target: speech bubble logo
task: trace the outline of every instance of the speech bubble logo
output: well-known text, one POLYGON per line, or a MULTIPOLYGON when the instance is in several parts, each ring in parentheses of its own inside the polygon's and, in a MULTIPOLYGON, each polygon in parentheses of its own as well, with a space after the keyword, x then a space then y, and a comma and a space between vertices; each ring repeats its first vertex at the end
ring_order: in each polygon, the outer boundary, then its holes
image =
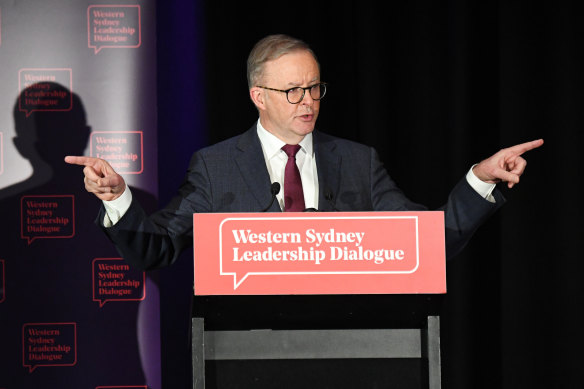
POLYGON ((97 258, 92 261, 93 301, 98 301, 100 308, 104 306, 106 302, 115 301, 141 301, 145 299, 146 292, 145 285, 145 272, 135 270, 125 263, 122 258, 97 258))
POLYGON ((72 238, 75 234, 75 226, 74 195, 48 195, 44 196, 36 195, 34 196, 23 196, 21 199, 21 238, 27 240, 29 245, 36 239, 63 238, 72 238))
POLYGON ((23 366, 28 368, 30 374, 39 366, 51 367, 64 366, 74 366, 77 362, 77 338, 76 323, 28 323, 23 325, 22 335, 23 355, 23 366))
POLYGON ((88 47, 94 49, 94 54, 96 54, 104 48, 138 48, 141 44, 141 10, 139 5, 93 5, 88 7, 87 14, 88 40, 88 47))
POLYGON ((219 231, 220 250, 219 254, 220 275, 233 276, 235 291, 249 276, 290 275, 338 275, 361 274, 410 274, 416 271, 419 265, 418 232, 418 220, 416 216, 337 217, 316 217, 253 218, 227 218, 220 224, 219 231), (377 223, 369 223, 374 218, 377 223), (266 227, 268 219, 271 223, 266 227))
POLYGON ((143 131, 93 131, 90 137, 90 156, 106 160, 118 173, 133 174, 141 174, 143 171, 143 131))
POLYGON ((0 260, 0 303, 4 302, 6 297, 5 290, 5 261, 1 259, 0 260))
POLYGON ((72 69, 68 68, 27 68, 19 70, 19 111, 26 113, 26 118, 36 111, 48 112, 71 111, 73 104, 72 75, 72 69))

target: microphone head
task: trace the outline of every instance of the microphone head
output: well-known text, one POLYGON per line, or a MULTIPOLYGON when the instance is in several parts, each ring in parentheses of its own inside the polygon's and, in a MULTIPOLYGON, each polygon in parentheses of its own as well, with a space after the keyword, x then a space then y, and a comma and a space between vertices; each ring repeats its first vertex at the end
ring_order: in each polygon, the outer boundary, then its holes
POLYGON ((273 182, 270 187, 271 196, 271 200, 269 205, 260 212, 267 212, 270 208, 276 199, 276 196, 279 192, 281 187, 279 183, 277 182, 273 182))

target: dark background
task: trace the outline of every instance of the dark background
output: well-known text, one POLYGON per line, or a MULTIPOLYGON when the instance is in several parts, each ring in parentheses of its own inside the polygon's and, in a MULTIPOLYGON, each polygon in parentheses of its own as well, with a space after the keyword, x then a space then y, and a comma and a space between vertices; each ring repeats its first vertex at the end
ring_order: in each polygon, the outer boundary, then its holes
MULTIPOLYGON (((258 117, 246 91, 245 60, 254 43, 267 34, 286 33, 309 42, 319 58, 323 81, 330 83, 316 128, 376 147, 391 176, 412 199, 434 208, 440 206, 471 165, 505 147, 542 137, 545 141, 543 148, 527 153, 528 167, 520 185, 505 194, 509 202, 481 229, 461 255, 448 262, 448 295, 411 297, 412 311, 437 310, 442 320, 443 388, 582 387, 583 318, 582 191, 578 189, 582 180, 583 75, 583 24, 573 2, 457 1, 410 1, 406 2, 346 1, 297 3, 283 2, 234 2, 217 0, 200 4, 158 1, 158 83, 161 204, 167 202, 182 179, 192 151, 245 131, 258 117)), ((282 300, 219 300, 219 304, 233 317, 250 317, 249 310, 265 313, 278 306, 280 317, 293 318, 325 305, 336 307, 330 315, 338 326, 376 326, 408 315, 403 303, 390 296, 325 296, 313 301, 292 297, 282 300), (358 306, 363 317, 353 322, 341 307, 345 302, 348 310, 358 306)), ((188 343, 184 341, 188 328, 192 267, 188 254, 173 267, 162 271, 163 355, 165 387, 178 387, 189 379, 188 343)), ((195 302, 195 309, 206 309, 207 300, 195 302)), ((292 326, 308 326, 301 320, 289 319, 292 326)))

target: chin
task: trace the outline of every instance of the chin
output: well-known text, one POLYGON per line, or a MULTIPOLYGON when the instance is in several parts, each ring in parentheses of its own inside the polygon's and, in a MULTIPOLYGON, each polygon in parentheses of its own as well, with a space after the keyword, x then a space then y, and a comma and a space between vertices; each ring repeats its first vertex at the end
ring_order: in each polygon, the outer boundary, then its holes
POLYGON ((296 134, 297 135, 303 137, 313 132, 314 128, 314 127, 309 128, 311 129, 306 129, 301 131, 297 131, 296 134))
POLYGON ((306 123, 297 127, 296 132, 299 136, 300 135, 304 136, 312 132, 314 132, 313 131, 315 127, 315 123, 306 123))

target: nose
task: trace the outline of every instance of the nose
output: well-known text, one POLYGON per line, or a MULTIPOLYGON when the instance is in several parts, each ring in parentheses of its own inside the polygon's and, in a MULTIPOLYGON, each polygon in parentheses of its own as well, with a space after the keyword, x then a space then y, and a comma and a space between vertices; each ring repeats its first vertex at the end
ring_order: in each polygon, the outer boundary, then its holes
POLYGON ((303 105, 313 106, 315 102, 310 93, 310 89, 306 89, 304 94, 303 98, 300 103, 303 105))

